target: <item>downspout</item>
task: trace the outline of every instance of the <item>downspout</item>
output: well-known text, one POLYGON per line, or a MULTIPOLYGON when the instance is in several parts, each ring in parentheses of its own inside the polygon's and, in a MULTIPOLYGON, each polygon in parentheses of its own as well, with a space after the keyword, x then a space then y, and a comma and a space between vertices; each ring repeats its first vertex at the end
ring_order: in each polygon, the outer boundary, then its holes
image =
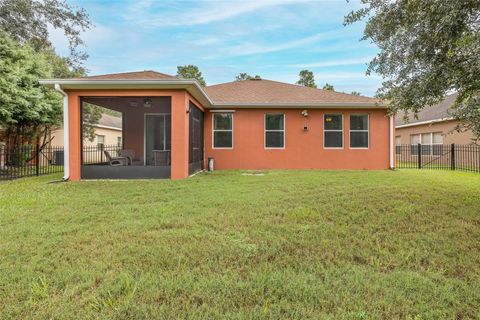
POLYGON ((63 117, 64 139, 64 175, 63 180, 66 181, 69 179, 70 170, 69 165, 69 125, 68 102, 68 94, 61 88, 60 84, 56 83, 54 87, 56 91, 63 95, 63 117))
POLYGON ((389 151, 390 169, 394 170, 393 169, 395 168, 394 159, 394 115, 392 115, 394 114, 390 115, 389 136, 389 142, 390 140, 389 147, 389 151))

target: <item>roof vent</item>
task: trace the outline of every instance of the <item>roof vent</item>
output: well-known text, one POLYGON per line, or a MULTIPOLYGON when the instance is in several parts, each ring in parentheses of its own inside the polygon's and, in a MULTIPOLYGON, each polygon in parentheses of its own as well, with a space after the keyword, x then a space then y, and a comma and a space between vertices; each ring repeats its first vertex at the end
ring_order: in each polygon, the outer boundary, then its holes
POLYGON ((260 76, 259 75, 255 75, 257 76, 251 78, 250 80, 255 81, 262 80, 260 76))

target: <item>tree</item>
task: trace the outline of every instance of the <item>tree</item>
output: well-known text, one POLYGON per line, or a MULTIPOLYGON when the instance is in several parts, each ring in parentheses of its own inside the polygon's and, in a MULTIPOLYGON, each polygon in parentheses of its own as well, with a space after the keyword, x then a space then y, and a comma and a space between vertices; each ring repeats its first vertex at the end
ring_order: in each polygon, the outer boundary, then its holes
POLYGON ((334 86, 328 83, 326 83, 323 87, 322 89, 324 90, 335 91, 334 88, 334 86))
POLYGON ((250 74, 245 73, 241 73, 235 77, 235 81, 239 81, 248 80, 252 79, 252 76, 248 75, 250 74))
POLYGON ((0 126, 6 133, 8 147, 12 149, 39 142, 45 144, 50 128, 60 124, 62 112, 61 99, 56 92, 39 84, 37 79, 51 77, 52 69, 44 54, 35 52, 29 45, 21 45, 7 36, 4 32, 0 32, 0 126))
POLYGON ((480 0, 448 1, 441 0, 419 1, 399 0, 395 1, 379 0, 364 0, 362 8, 347 15, 344 22, 348 25, 366 18, 363 40, 372 40, 381 50, 368 66, 367 75, 375 71, 385 79, 376 95, 388 101, 392 113, 416 114, 423 108, 440 102, 448 92, 456 91, 458 95, 454 105, 453 115, 462 122, 459 130, 472 129, 476 139, 480 138, 480 58, 480 0))
MULTIPOLYGON (((51 68, 51 77, 58 78, 68 78, 86 76, 86 71, 82 64, 87 59, 87 54, 79 49, 84 43, 80 36, 81 31, 88 29, 91 25, 88 15, 83 8, 76 11, 63 0, 47 0, 43 1, 27 0, 0 0, 0 28, 6 32, 11 39, 21 44, 28 44, 36 52, 44 56, 51 68), (62 57, 56 54, 49 39, 48 24, 58 29, 62 29, 69 42, 70 52, 70 57, 62 57)), ((99 108, 92 105, 85 108, 83 114, 90 124, 96 124, 101 117, 101 113, 99 108)), ((90 138, 95 136, 95 127, 90 126, 83 129, 84 137, 90 138)), ((54 129, 50 125, 46 131, 54 129)), ((10 131, 11 136, 17 133, 10 131)), ((19 139, 10 136, 14 141, 19 139)))
POLYGON ((104 108, 103 108, 84 102, 82 106, 83 107, 82 111, 82 121, 83 125, 82 129, 83 139, 87 139, 92 143, 96 136, 95 126, 94 125, 98 123, 102 116, 104 112, 104 108))
POLYGON ((49 25, 62 30, 69 41, 70 57, 66 58, 66 62, 72 69, 76 70, 82 68, 82 64, 87 58, 87 54, 79 49, 84 43, 80 36, 81 32, 91 27, 91 23, 89 19, 88 15, 84 9, 75 10, 64 0, 0 0, 0 29, 9 34, 12 39, 17 41, 21 44, 29 44, 37 52, 51 49, 52 47, 49 37, 49 25))
POLYGON ((179 76, 186 79, 196 79, 202 86, 206 86, 206 83, 203 77, 201 72, 200 72, 198 67, 194 65, 187 65, 183 66, 177 66, 177 76, 179 76))
POLYGON ((349 94, 356 96, 360 96, 361 94, 362 93, 355 91, 353 91, 349 94))
POLYGON ((297 82, 298 85, 300 85, 313 88, 317 88, 317 85, 315 84, 314 75, 312 71, 306 70, 301 70, 299 74, 300 79, 297 82))

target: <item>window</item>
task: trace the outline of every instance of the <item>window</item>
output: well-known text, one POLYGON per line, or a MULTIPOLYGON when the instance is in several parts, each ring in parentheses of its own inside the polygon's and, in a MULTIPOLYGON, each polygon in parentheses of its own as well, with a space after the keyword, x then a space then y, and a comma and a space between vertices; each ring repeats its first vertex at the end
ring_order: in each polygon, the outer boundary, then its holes
POLYGON ((343 148, 343 115, 339 114, 324 114, 324 148, 343 148))
POLYGON ((401 136, 397 136, 395 137, 396 147, 396 154, 400 154, 401 152, 401 136))
POLYGON ((225 149, 233 148, 233 113, 213 113, 213 148, 227 148, 225 149))
POLYGON ((350 148, 369 148, 369 115, 355 115, 351 114, 350 117, 350 148))
POLYGON ((265 148, 285 148, 285 114, 265 114, 265 148))
POLYGON ((122 146, 122 137, 118 136, 117 137, 117 144, 118 146, 122 146))
POLYGON ((441 132, 433 132, 435 133, 429 132, 431 133, 427 133, 415 134, 410 136, 411 149, 411 153, 414 155, 418 154, 418 144, 421 144, 421 149, 422 155, 441 155, 443 151, 443 136, 441 132))
POLYGON ((421 139, 421 135, 419 134, 413 134, 415 135, 410 135, 411 153, 412 155, 416 155, 418 154, 418 150, 417 145, 420 143, 421 139))
POLYGON ((417 144, 421 143, 420 142, 420 134, 415 134, 410 136, 410 142, 412 145, 417 144))
POLYGON ((96 135, 97 148, 100 149, 102 149, 105 144, 105 135, 96 135))
POLYGON ((443 147, 443 136, 441 132, 436 132, 432 133, 432 151, 433 155, 442 155, 443 147))

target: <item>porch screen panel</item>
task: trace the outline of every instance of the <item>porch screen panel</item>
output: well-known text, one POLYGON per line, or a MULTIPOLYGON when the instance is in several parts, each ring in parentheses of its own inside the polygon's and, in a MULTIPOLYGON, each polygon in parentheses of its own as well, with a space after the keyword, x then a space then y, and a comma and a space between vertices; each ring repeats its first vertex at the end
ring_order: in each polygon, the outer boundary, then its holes
POLYGON ((189 174, 192 174, 203 169, 204 152, 203 147, 204 142, 203 139, 203 121, 204 113, 192 103, 190 101, 189 110, 189 174))

